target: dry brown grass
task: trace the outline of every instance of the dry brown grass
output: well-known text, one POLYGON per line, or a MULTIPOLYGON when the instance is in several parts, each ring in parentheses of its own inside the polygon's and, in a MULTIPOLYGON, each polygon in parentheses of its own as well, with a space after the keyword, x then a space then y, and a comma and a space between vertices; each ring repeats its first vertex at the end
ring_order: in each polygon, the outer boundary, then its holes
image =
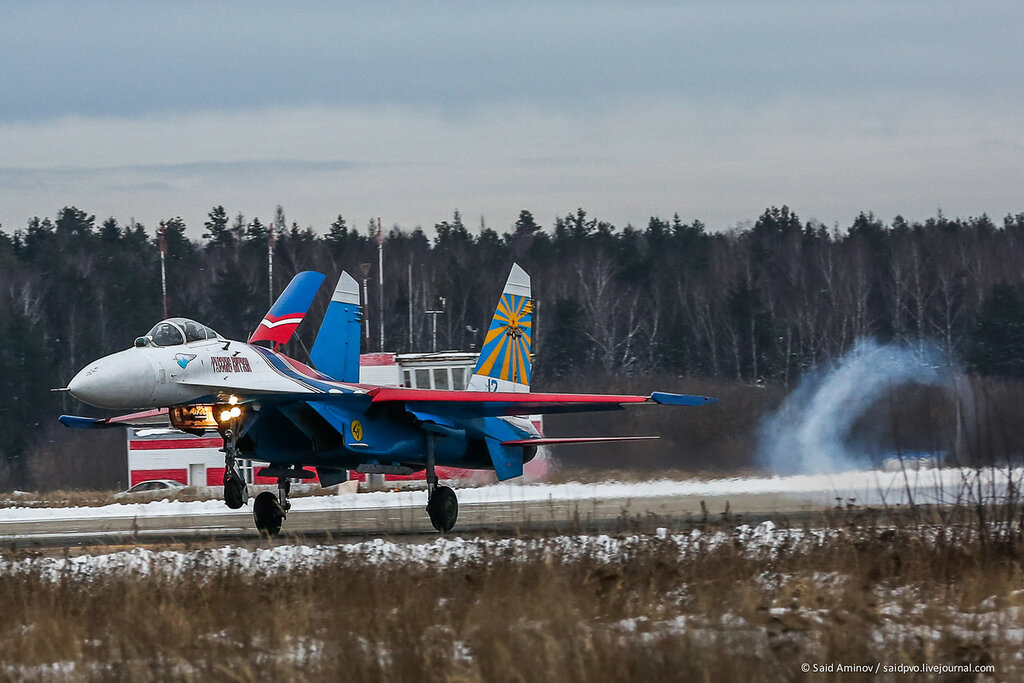
POLYGON ((0 493, 0 509, 7 507, 92 507, 114 503, 114 491, 86 490, 56 490, 43 492, 33 491, 25 492, 21 491, 0 493))
POLYGON ((1024 576, 1018 531, 986 542, 970 527, 929 526, 835 531, 824 542, 806 533, 770 550, 740 540, 691 545, 685 553, 673 538, 647 537, 610 562, 591 554, 570 556, 539 550, 516 556, 493 551, 478 560, 443 566, 396 562, 378 566, 340 554, 322 566, 262 577, 236 568, 210 570, 196 563, 177 576, 101 573, 88 578, 68 572, 53 581, 35 572, 0 575, 0 678, 17 680, 54 671, 54 663, 68 663, 59 678, 103 679, 547 681, 640 680, 785 680, 798 678, 802 662, 992 664, 1003 680, 1022 672, 1018 654, 1024 627, 1024 576))
POLYGON ((213 500, 219 498, 219 491, 215 493, 205 488, 185 487, 185 488, 168 492, 161 492, 118 501, 113 498, 117 491, 93 490, 73 490, 39 491, 0 494, 0 509, 7 507, 36 507, 40 508, 59 507, 95 507, 117 503, 143 503, 166 498, 186 502, 201 500, 213 500))

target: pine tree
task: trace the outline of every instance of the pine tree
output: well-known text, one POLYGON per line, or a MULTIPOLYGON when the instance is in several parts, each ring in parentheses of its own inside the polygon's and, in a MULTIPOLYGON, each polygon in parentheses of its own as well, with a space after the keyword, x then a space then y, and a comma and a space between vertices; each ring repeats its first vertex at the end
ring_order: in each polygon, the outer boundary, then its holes
POLYGON ((971 332, 968 359, 972 367, 982 374, 1016 378, 1024 378, 1024 285, 1001 283, 995 286, 983 304, 976 323, 971 332))
POLYGON ((214 207, 208 214, 208 220, 203 223, 206 228, 206 232, 202 235, 204 239, 210 240, 209 246, 214 247, 231 246, 233 242, 233 237, 228 228, 228 224, 229 220, 223 206, 219 205, 214 207))

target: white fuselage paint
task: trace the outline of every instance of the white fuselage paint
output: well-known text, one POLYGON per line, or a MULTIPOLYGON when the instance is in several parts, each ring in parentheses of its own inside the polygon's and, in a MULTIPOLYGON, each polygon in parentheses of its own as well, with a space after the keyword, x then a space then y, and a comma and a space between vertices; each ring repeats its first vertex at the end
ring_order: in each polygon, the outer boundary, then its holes
MULTIPOLYGON (((86 366, 68 383, 69 392, 83 402, 97 407, 118 410, 140 410, 185 404, 202 399, 225 403, 233 394, 243 400, 264 394, 366 393, 366 388, 322 378, 307 378, 278 353, 276 358, 288 369, 283 371, 270 363, 264 355, 265 350, 241 342, 220 339, 206 340, 166 347, 151 346, 135 347, 98 359, 86 366)), ((535 423, 528 416, 507 416, 499 418, 514 427, 526 437, 540 435, 535 423)), ((316 371, 296 362, 310 374, 316 371)))
MULTIPOLYGON (((300 379, 294 379, 271 365, 258 349, 242 342, 219 339, 206 340, 166 347, 147 346, 135 347, 98 359, 81 370, 68 384, 69 392, 81 401, 97 407, 120 410, 156 408, 186 403, 213 394, 226 399, 231 394, 294 393, 322 393, 300 379)), ((331 386, 339 391, 350 391, 359 389, 331 381, 331 386)))

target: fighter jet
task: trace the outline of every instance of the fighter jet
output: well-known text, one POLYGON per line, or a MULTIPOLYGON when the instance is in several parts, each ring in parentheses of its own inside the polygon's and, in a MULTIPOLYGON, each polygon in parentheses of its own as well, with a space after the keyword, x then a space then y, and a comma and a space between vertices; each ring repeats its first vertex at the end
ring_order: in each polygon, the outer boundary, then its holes
POLYGON ((655 392, 647 396, 549 393, 530 393, 533 303, 529 275, 514 263, 498 303, 467 390, 429 390, 359 384, 361 308, 357 281, 342 272, 306 364, 279 351, 303 320, 326 276, 309 270, 296 275, 246 342, 227 339, 203 324, 184 318, 167 318, 136 339, 132 347, 89 363, 68 383, 67 391, 86 404, 107 409, 140 411, 106 419, 61 415, 62 424, 80 429, 168 423, 181 431, 198 434, 215 429, 222 438, 225 457, 224 502, 234 510, 249 503, 248 488, 237 466, 240 458, 268 463, 258 474, 277 478, 278 495, 265 490, 255 498, 252 508, 256 529, 269 536, 279 532, 289 509, 290 480, 318 479, 323 487, 345 481, 350 470, 366 473, 405 474, 426 470, 427 512, 434 528, 443 533, 452 530, 458 517, 458 499, 452 488, 439 484, 436 466, 494 470, 499 481, 518 477, 541 445, 649 439, 658 437, 547 438, 540 435, 527 415, 620 410, 631 404, 702 405, 716 402, 710 397, 655 392))

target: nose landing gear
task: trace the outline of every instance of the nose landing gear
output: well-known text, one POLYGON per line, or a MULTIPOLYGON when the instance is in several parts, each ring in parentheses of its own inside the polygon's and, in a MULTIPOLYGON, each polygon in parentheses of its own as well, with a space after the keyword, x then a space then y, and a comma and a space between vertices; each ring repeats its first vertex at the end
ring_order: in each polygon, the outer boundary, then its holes
POLYGON ((237 435, 234 430, 229 429, 224 432, 224 446, 223 450, 225 454, 225 470, 223 482, 224 488, 224 499, 227 506, 232 509, 239 509, 248 502, 248 490, 244 479, 237 467, 236 460, 237 452, 237 435))

